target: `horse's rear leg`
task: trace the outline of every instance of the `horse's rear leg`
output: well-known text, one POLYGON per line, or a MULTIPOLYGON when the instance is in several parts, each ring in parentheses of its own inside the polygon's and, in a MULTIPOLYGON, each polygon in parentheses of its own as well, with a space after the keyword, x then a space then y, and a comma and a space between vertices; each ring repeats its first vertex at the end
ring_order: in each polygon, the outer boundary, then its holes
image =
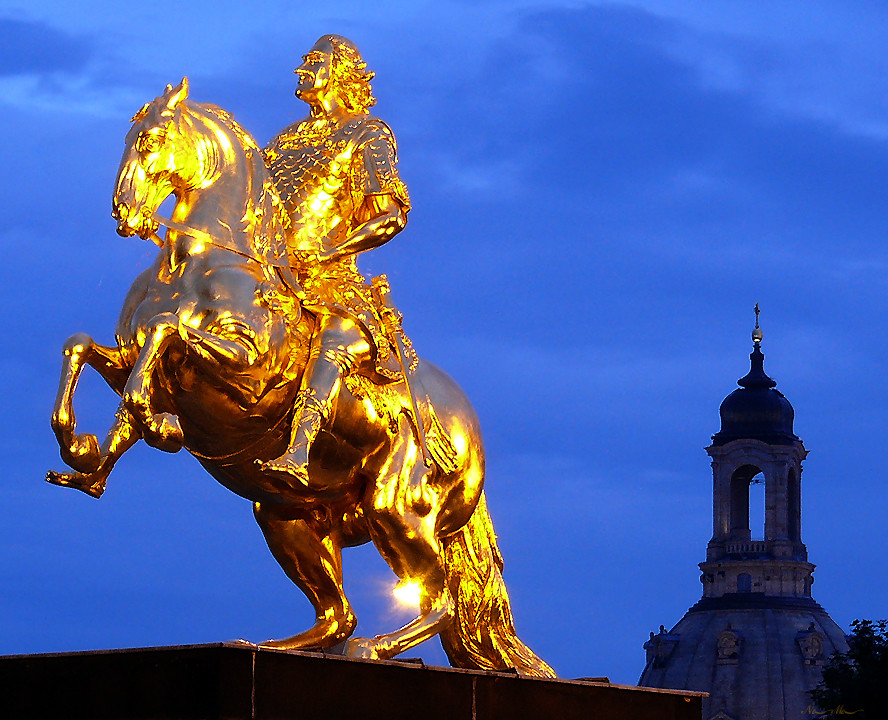
POLYGON ((91 365, 116 392, 120 393, 129 373, 125 367, 119 349, 97 345, 87 334, 78 333, 67 340, 63 347, 63 363, 58 394, 52 415, 51 424, 59 443, 62 460, 71 467, 84 473, 95 472, 101 463, 101 454, 96 436, 92 434, 76 434, 76 422, 73 407, 73 395, 84 365, 91 365))
POLYGON ((429 470, 424 466, 406 417, 402 415, 399 421, 399 439, 375 486, 369 489, 365 509, 372 539, 383 557, 401 581, 418 583, 420 590, 420 616, 395 632, 370 638, 355 638, 348 643, 348 655, 363 657, 389 659, 434 636, 451 621, 454 609, 452 597, 447 589, 441 548, 436 533, 435 521, 440 510, 436 505, 437 497, 428 489, 423 493, 415 492, 424 488, 429 470))
POLYGON ((316 622, 310 629, 288 638, 263 642, 262 646, 287 649, 327 649, 350 637, 358 623, 345 595, 342 585, 341 544, 329 530, 309 523, 305 520, 288 518, 271 506, 254 503, 254 513, 271 552, 289 578, 303 591, 315 609, 316 622))
POLYGON ((114 422, 108 433, 100 451, 100 461, 97 468, 91 472, 61 472, 49 471, 46 476, 46 480, 53 484, 78 489, 95 498, 100 497, 104 491, 107 478, 116 462, 123 454, 139 440, 140 436, 133 425, 131 417, 122 402, 117 411, 114 422))

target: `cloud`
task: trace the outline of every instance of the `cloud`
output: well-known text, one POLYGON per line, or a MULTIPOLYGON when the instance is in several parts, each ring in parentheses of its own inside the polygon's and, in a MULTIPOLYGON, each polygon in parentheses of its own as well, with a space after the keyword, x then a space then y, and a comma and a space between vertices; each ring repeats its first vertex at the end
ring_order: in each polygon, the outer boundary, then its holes
POLYGON ((832 0, 797 2, 793 0, 769 7, 767 12, 750 12, 748 4, 740 2, 721 2, 716 11, 704 2, 674 3, 659 0, 637 0, 633 4, 681 26, 687 30, 673 39, 669 50, 696 69, 704 84, 754 97, 777 114, 839 125, 847 132, 884 141, 888 135, 885 119, 888 108, 888 66, 881 51, 888 39, 886 9, 877 3, 849 4, 832 0))
POLYGON ((57 72, 69 72, 83 67, 90 59, 95 49, 90 41, 80 36, 71 35, 42 23, 0 18, 0 36, 4 39, 0 47, 0 76, 46 74, 57 72))
POLYGON ((116 67, 118 72, 125 72, 128 63, 111 63, 99 40, 86 34, 72 34, 41 21, 0 18, 0 35, 5 39, 0 48, 0 103, 46 119, 74 115, 113 118, 130 113, 139 107, 131 90, 115 81, 116 73, 107 71, 107 67, 116 67))
POLYGON ((101 119, 116 119, 129 116, 143 104, 138 101, 139 95, 131 88, 117 86, 109 87, 101 83, 90 73, 76 74, 54 73, 49 75, 28 74, 0 77, 0 103, 31 113, 62 116, 78 115, 101 119))
POLYGON ((652 242, 648 227, 652 220, 674 222, 686 233, 688 221, 703 229, 716 222, 771 224, 790 220, 821 227, 837 215, 830 210, 838 203, 859 204, 863 221, 873 204, 865 194, 888 169, 888 154, 883 143, 847 135, 846 128, 799 112, 780 112, 764 94, 748 91, 758 86, 764 67, 773 75, 799 77, 793 52, 781 46, 740 44, 637 10, 604 6, 570 10, 551 9, 525 14, 511 35, 495 39, 474 71, 451 78, 451 91, 442 93, 437 105, 423 113, 423 162, 438 179, 438 191, 461 190, 467 198, 496 202, 518 194, 547 203, 552 214, 569 207, 577 218, 622 224, 622 229, 644 228, 645 243, 652 242), (749 79, 742 87, 712 85, 700 74, 700 63, 714 46, 736 59, 749 79), (507 168, 507 193, 475 179, 501 177, 507 168), (676 52, 692 36, 700 52, 676 52), (461 168, 465 182, 453 183, 461 168), (757 204, 755 217, 747 210, 757 204))
MULTIPOLYGON (((438 327, 451 330, 479 322, 477 307, 495 319, 477 329, 501 337, 554 335, 560 344, 586 332, 577 325, 598 318, 624 328, 628 319, 638 334, 665 343, 674 307, 650 304, 650 292, 667 292, 686 307, 710 308, 752 296, 786 310, 798 302, 799 283, 833 293, 855 277, 869 276, 882 288, 885 262, 882 180, 888 172, 888 148, 880 141, 801 113, 779 113, 760 96, 738 88, 714 87, 702 78, 692 58, 674 52, 676 41, 699 30, 637 10, 608 7, 549 9, 526 14, 512 33, 491 43, 483 60, 469 75, 456 76, 431 109, 424 109, 421 135, 408 135, 412 155, 402 146, 402 168, 422 178, 414 194, 416 223, 406 231, 436 268, 435 278, 420 277, 438 327), (504 191, 497 185, 472 180, 508 175, 504 191)), ((762 62, 783 56, 759 46, 748 53, 762 62)))

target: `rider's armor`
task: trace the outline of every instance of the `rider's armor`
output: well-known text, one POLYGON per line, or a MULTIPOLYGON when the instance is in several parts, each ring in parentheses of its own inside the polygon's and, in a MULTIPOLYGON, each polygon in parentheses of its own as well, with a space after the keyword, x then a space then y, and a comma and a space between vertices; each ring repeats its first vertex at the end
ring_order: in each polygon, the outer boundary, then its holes
POLYGON ((330 119, 307 119, 287 127, 272 140, 263 152, 290 221, 287 240, 293 266, 308 299, 304 304, 311 310, 338 314, 358 320, 375 351, 375 372, 387 380, 399 379, 401 374, 394 348, 386 333, 372 289, 358 270, 354 252, 320 264, 313 259, 318 252, 343 244, 366 219, 361 211, 367 196, 391 195, 406 212, 410 207, 409 195, 397 172, 395 139, 387 124, 369 115, 359 115, 340 123, 330 119))

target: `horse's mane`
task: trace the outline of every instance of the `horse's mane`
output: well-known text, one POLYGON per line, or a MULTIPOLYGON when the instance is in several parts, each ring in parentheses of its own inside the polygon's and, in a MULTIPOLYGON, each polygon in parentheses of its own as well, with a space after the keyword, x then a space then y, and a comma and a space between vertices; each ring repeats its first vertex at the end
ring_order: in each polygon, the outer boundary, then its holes
MULTIPOLYGON (((242 151, 250 168, 247 205, 245 218, 255 219, 255 225, 251 235, 255 251, 272 265, 289 264, 285 235, 289 220, 265 161, 264 155, 252 135, 241 126, 229 112, 214 104, 195 102, 187 99, 178 105, 175 112, 177 124, 183 120, 182 106, 191 117, 208 119, 227 129, 242 151)), ((218 153, 218 141, 214 133, 210 133, 211 142, 216 144, 216 161, 221 162, 222 153, 218 153)))
POLYGON ((237 122, 232 114, 224 109, 214 104, 208 103, 200 103, 188 101, 188 105, 204 110, 208 114, 215 117, 228 127, 228 128, 239 140, 243 149, 261 150, 252 135, 247 131, 237 122))

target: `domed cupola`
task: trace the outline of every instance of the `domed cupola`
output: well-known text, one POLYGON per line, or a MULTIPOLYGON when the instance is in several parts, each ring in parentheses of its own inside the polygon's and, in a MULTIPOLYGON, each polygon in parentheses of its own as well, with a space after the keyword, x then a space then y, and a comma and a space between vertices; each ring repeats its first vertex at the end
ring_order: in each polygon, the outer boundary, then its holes
POLYGON ((763 335, 759 325, 759 308, 756 304, 756 324, 752 336, 754 347, 750 355, 751 365, 749 373, 738 381, 739 388, 726 397, 720 406, 721 430, 712 436, 713 446, 721 446, 738 439, 756 439, 774 445, 790 445, 800 440, 793 432, 794 410, 783 394, 774 388, 777 383, 765 373, 763 366, 764 358, 760 345, 763 335))
POLYGON ((706 560, 699 564, 703 595, 671 630, 662 629, 645 643, 646 665, 639 682, 642 686, 704 691, 710 694, 703 702, 703 720, 796 720, 810 716, 810 690, 821 681, 823 667, 834 651, 848 652, 844 633, 812 597, 813 570, 801 534, 801 492, 802 464, 807 454, 802 441, 793 434, 793 409, 763 370, 762 335, 758 325, 759 308, 757 304, 750 372, 738 382, 740 386, 721 405, 721 428, 706 451, 712 459, 713 533, 706 547, 706 560), (750 503, 754 485, 764 485, 764 493, 754 492, 761 522, 751 522, 750 503))

